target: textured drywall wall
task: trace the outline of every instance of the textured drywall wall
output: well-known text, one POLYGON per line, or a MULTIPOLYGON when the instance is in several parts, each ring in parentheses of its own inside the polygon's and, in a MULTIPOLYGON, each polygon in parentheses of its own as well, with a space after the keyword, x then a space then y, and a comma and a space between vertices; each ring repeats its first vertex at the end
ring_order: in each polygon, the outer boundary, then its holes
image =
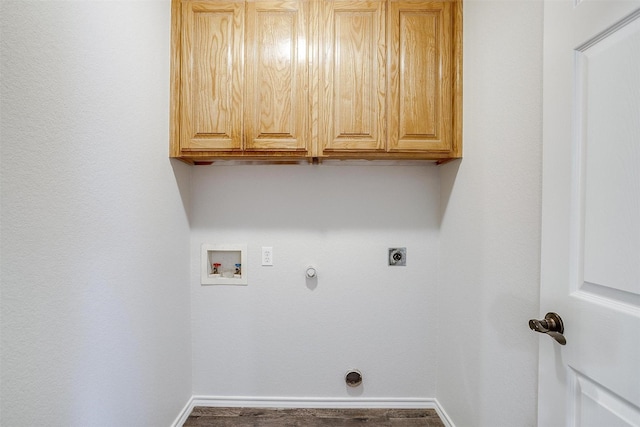
POLYGON ((192 282, 194 374, 194 394, 211 396, 353 398, 422 398, 435 396, 436 325, 436 295, 439 198, 439 171, 435 165, 411 166, 326 165, 218 166, 195 168, 192 180, 192 282), (248 286, 200 285, 200 244, 248 244, 248 286), (388 267, 388 247, 407 247, 407 267, 388 267), (353 389, 346 387, 344 376, 349 368, 358 368, 364 376, 363 386, 353 389), (273 267, 261 267, 261 246, 273 246, 273 267), (318 283, 307 283, 304 273, 308 264, 318 267, 318 283))
POLYGON ((541 3, 465 1, 465 160, 438 167, 283 166, 190 168, 167 160, 169 23, 169 2, 1 2, 1 13, 1 251, 1 425, 168 425, 192 393, 218 396, 363 397, 437 397, 458 426, 535 426, 537 341, 526 329, 526 319, 538 315, 541 3), (202 287, 198 280, 201 242, 249 244, 248 287, 202 287), (408 267, 395 270, 384 265, 387 246, 408 246, 408 267), (361 368, 365 381, 362 389, 347 389, 342 379, 346 368, 361 368), (184 211, 191 173, 195 174, 192 231, 184 211), (274 267, 259 266, 260 246, 274 246, 274 267), (317 264, 320 276, 316 286, 307 284, 302 273, 307 264, 317 264), (189 291, 193 302, 193 325, 189 324, 189 291), (190 347, 194 345, 192 390, 190 347))
POLYGON ((457 426, 523 427, 536 425, 537 365, 537 337, 528 330, 527 320, 538 315, 540 230, 542 1, 480 1, 472 0, 464 3, 464 160, 443 166, 441 172, 442 222, 440 232, 440 276, 438 290, 439 325, 437 397, 457 426))
POLYGON ((158 426, 171 424, 191 395, 189 296, 189 230, 187 216, 178 185, 188 186, 189 167, 168 161, 168 106, 170 6, 168 1, 126 2, 6 1, 0 2, 1 58, 1 328, 1 426, 158 426))

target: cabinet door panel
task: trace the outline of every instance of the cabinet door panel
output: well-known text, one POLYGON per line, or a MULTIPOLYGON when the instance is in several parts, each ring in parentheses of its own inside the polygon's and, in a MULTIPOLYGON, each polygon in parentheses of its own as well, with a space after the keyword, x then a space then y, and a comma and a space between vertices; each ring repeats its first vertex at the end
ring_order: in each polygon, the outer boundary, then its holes
POLYGON ((241 148, 242 120, 242 54, 244 9, 242 3, 224 2, 183 2, 182 60, 181 93, 181 150, 232 150, 241 148))
POLYGON ((297 150, 306 151, 309 138, 309 78, 307 52, 308 35, 306 30, 307 24, 307 2, 301 1, 273 2, 260 1, 248 3, 246 74, 246 111, 245 116, 246 150, 297 150))
POLYGON ((391 2, 390 25, 390 54, 389 151, 409 151, 416 150, 447 151, 451 149, 452 126, 453 84, 452 43, 453 35, 452 8, 450 2, 422 3, 398 1, 391 2))
POLYGON ((321 52, 322 57, 320 110, 320 143, 324 152, 337 151, 380 151, 385 149, 385 129, 384 125, 386 84, 385 61, 385 2, 373 1, 323 1, 324 16, 323 33, 321 52))

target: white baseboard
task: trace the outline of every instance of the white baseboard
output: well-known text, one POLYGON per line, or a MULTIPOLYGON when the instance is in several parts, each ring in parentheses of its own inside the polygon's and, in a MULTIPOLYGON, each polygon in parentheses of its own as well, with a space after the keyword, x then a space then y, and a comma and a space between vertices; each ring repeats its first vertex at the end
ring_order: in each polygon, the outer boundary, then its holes
POLYGON ((192 396, 183 408, 177 417, 171 425, 171 427, 182 427, 186 421, 195 406, 193 403, 195 398, 192 396))
POLYGON ((214 407, 243 407, 266 408, 366 408, 433 409, 437 412, 446 427, 455 427, 450 418, 435 398, 310 398, 288 397, 256 397, 234 396, 200 396, 194 395, 187 403, 171 427, 182 427, 195 406, 214 407))

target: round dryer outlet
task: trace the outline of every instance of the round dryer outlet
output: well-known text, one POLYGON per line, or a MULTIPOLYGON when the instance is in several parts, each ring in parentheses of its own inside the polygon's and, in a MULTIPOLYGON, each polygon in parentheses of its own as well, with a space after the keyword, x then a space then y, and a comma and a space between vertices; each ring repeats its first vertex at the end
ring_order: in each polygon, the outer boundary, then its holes
POLYGON ((389 266, 406 266, 406 248, 389 248, 389 254, 388 258, 389 266))

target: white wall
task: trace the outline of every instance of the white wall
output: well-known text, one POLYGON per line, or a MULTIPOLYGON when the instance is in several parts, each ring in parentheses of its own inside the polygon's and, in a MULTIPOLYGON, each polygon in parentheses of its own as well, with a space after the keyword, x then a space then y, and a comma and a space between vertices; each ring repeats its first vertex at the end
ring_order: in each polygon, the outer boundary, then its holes
POLYGON ((1 9, 1 266, 1 425, 168 425, 191 395, 311 397, 437 397, 458 426, 535 426, 537 337, 527 331, 526 321, 538 314, 541 51, 542 5, 537 1, 465 1, 464 160, 443 166, 219 166, 191 168, 167 161, 170 2, 1 2, 1 9), (200 286, 198 278, 201 242, 249 244, 248 287, 200 286), (407 268, 386 267, 386 248, 405 245, 409 250, 407 268), (347 389, 343 381, 345 370, 354 367, 362 369, 366 380, 361 390, 347 389), (317 287, 306 287, 302 269, 312 262, 321 271, 317 287), (274 267, 259 266, 260 246, 274 246, 274 267), (191 224, 187 218, 189 186, 193 194, 191 224))
POLYGON ((196 167, 192 179, 192 297, 193 311, 194 395, 255 397, 420 398, 435 396, 437 343, 436 316, 436 297, 439 197, 439 171, 435 165, 411 166, 320 166, 224 166, 196 167), (248 243, 248 287, 200 286, 200 244, 248 243), (407 267, 387 266, 388 247, 407 247, 407 267), (362 388, 348 390, 343 377, 349 368, 359 368, 365 377, 362 388), (260 266, 261 246, 274 246, 274 267, 260 266), (307 286, 303 272, 310 263, 319 269, 318 286, 307 286))
POLYGON ((536 425, 537 367, 537 336, 528 330, 528 319, 538 316, 540 228, 542 1, 490 1, 470 0, 464 6, 464 160, 442 166, 442 222, 440 232, 441 265, 438 290, 439 324, 437 397, 457 426, 523 427, 536 425))
POLYGON ((168 106, 170 6, 168 1, 140 2, 1 2, 1 176, 2 180, 1 241, 1 426, 127 426, 159 426, 171 424, 191 395, 189 268, 189 226, 178 184, 188 186, 189 167, 168 161, 168 106))

